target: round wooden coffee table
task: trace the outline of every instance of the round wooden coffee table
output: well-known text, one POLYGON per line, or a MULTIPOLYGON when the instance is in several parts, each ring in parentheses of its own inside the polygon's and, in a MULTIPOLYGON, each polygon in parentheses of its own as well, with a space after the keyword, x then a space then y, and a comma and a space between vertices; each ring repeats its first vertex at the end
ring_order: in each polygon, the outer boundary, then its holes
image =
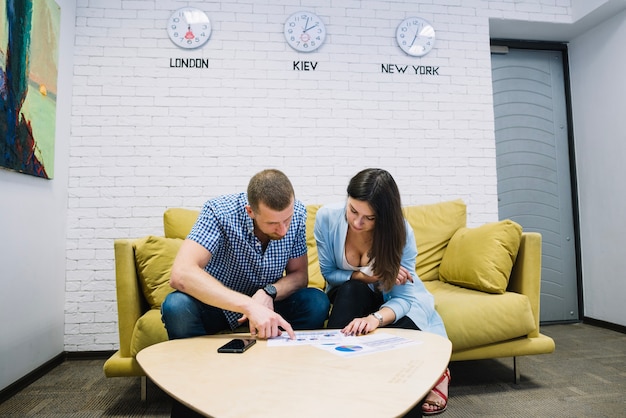
POLYGON ((435 384, 448 365, 451 353, 451 341, 434 334, 403 329, 383 328, 374 332, 389 334, 413 340, 419 343, 356 357, 344 358, 311 345, 303 345, 288 347, 272 347, 264 340, 260 340, 244 354, 219 354, 216 349, 232 338, 249 338, 249 334, 216 335, 163 342, 146 348, 137 354, 137 360, 150 379, 167 393, 185 405, 205 415, 219 418, 226 417, 290 417, 352 416, 357 417, 392 417, 403 416, 411 411, 435 384))

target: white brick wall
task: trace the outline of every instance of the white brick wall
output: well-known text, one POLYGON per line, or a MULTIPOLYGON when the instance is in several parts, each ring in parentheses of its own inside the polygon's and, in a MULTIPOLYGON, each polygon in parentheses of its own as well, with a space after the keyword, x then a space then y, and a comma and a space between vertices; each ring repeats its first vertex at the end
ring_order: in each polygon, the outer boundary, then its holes
POLYGON ((461 198, 467 202, 470 226, 497 219, 497 198, 488 23, 488 17, 567 22, 570 18, 569 0, 491 1, 487 0, 369 1, 230 0, 225 2, 77 0, 70 163, 65 350, 70 351, 106 350, 118 348, 113 249, 113 238, 162 234, 162 212, 169 207, 199 208, 207 198, 244 189, 250 176, 265 167, 276 167, 290 175, 298 197, 306 203, 325 203, 343 199, 348 179, 360 169, 372 166, 388 169, 400 185, 404 204, 419 204, 461 198), (209 14, 214 28, 208 43, 199 50, 187 51, 177 48, 168 38, 164 27, 172 10, 188 5, 200 7, 209 14), (285 43, 281 29, 286 16, 300 9, 313 10, 324 19, 329 33, 325 44, 314 54, 298 54, 285 43), (408 58, 395 44, 395 28, 403 18, 417 14, 431 21, 438 32, 434 51, 422 58, 408 58), (439 66, 438 76, 381 72, 381 64, 439 66), (209 69, 169 68, 169 58, 208 58, 209 69), (294 60, 317 61, 316 71, 299 72, 292 69, 294 60))

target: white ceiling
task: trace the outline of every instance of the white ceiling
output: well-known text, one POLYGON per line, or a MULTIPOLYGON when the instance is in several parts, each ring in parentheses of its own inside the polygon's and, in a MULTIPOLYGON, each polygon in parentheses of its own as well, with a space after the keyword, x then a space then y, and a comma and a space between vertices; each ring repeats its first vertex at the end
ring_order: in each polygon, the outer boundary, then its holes
POLYGON ((572 0, 572 15, 574 20, 570 23, 531 22, 527 21, 499 19, 490 19, 490 38, 495 39, 509 39, 531 41, 568 42, 611 17, 626 9, 626 0, 572 0))

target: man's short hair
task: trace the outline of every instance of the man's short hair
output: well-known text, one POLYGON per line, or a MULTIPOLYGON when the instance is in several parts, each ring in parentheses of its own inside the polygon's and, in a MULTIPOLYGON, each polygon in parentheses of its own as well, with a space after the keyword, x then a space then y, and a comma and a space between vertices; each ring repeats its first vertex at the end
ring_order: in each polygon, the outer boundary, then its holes
POLYGON ((247 190, 248 202, 251 208, 254 212, 258 211, 260 202, 272 210, 281 211, 287 208, 295 197, 293 186, 287 176, 281 171, 274 169, 266 169, 254 175, 249 182, 247 190))

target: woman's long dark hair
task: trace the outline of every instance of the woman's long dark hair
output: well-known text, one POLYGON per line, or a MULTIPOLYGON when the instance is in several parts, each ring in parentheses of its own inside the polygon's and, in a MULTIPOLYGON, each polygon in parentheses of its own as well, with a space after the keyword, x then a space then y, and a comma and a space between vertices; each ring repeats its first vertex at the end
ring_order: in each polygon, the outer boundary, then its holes
POLYGON ((374 259, 373 268, 373 273, 381 278, 381 288, 388 292, 394 285, 399 271, 403 249, 406 241, 406 232, 402 210, 400 194, 396 183, 390 173, 383 169, 369 168, 358 173, 351 179, 347 188, 348 196, 354 199, 367 202, 374 211, 375 221, 372 246, 368 254, 370 259, 374 259))

